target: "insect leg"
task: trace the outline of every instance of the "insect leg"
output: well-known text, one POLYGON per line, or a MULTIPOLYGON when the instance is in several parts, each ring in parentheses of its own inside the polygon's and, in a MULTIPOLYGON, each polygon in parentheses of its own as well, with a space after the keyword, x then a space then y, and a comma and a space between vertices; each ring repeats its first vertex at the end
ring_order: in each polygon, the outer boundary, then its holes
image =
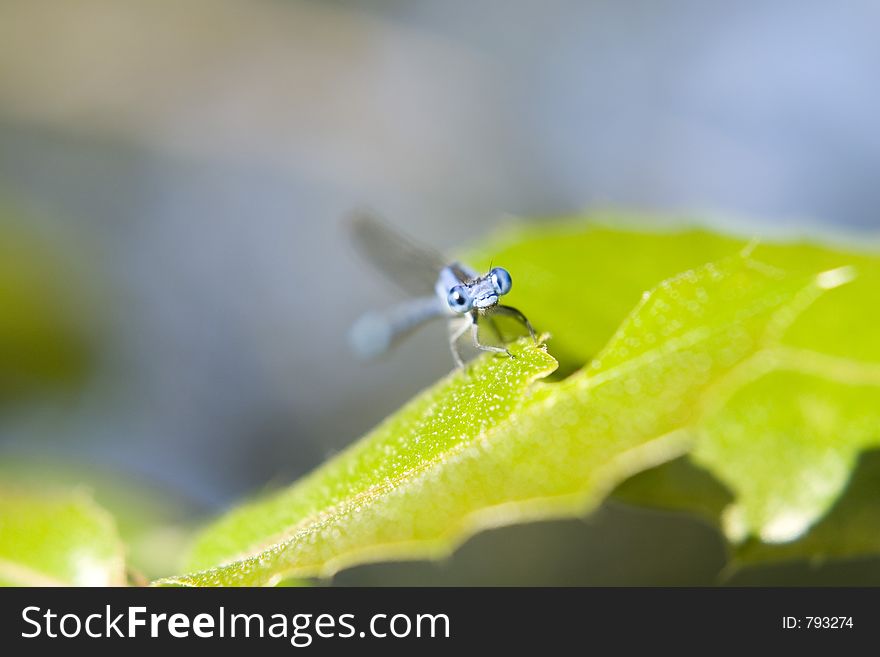
POLYGON ((464 362, 458 348, 458 341, 461 337, 469 328, 471 321, 467 318, 461 318, 457 326, 455 320, 449 322, 449 343, 452 354, 457 367, 462 369, 464 362))
POLYGON ((505 347, 499 347, 483 344, 479 342, 478 329, 478 322, 477 315, 472 315, 472 320, 471 329, 473 345, 480 350, 498 353, 504 353, 511 357, 514 357, 512 353, 505 347))
POLYGON ((534 342, 537 344, 538 340, 535 332, 529 321, 522 312, 512 306, 498 305, 493 308, 493 313, 509 316, 514 318, 525 326, 534 342))
POLYGON ((489 313, 486 315, 482 316, 482 320, 487 324, 490 330, 497 339, 499 343, 504 343, 504 337, 499 328, 497 324, 489 313))

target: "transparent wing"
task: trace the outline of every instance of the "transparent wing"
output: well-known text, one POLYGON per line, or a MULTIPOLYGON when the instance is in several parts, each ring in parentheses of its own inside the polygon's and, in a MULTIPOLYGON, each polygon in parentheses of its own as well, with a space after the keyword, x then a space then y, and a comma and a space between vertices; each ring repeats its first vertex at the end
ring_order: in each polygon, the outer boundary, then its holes
POLYGON ((428 321, 447 314, 447 310, 435 294, 413 299, 385 310, 369 312, 356 321, 349 333, 349 344, 356 355, 364 359, 374 358, 389 350, 400 340, 428 321))
POLYGON ((401 234, 371 213, 361 211, 351 215, 350 226, 353 240, 356 246, 375 267, 403 289, 414 294, 423 295, 432 294, 441 269, 449 264, 441 254, 429 248, 418 244, 406 236, 401 234))

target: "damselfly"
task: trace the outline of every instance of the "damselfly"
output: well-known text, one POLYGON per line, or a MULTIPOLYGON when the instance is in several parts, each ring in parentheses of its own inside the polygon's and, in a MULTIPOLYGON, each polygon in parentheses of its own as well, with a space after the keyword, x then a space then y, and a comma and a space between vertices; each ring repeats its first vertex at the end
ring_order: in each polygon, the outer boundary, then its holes
POLYGON ((470 329, 472 344, 476 349, 513 356, 506 346, 484 344, 480 339, 479 324, 486 321, 503 342, 503 338, 495 325, 494 318, 504 316, 512 318, 527 329, 532 339, 537 342, 536 334, 527 318, 516 308, 498 303, 500 298, 510 292, 513 279, 503 267, 493 267, 484 276, 462 263, 447 260, 432 250, 416 244, 371 215, 360 212, 352 218, 351 225, 355 242, 372 262, 396 283, 416 295, 383 311, 367 313, 355 323, 350 334, 350 342, 355 352, 362 357, 374 357, 388 350, 401 338, 431 319, 446 317, 449 321, 449 343, 456 365, 461 368, 464 363, 459 347, 460 338, 470 329))

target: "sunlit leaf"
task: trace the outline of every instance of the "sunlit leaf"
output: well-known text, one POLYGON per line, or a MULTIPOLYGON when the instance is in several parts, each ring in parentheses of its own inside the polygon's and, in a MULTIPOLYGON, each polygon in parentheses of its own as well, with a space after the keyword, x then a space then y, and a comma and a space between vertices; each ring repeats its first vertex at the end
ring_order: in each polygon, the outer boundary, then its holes
POLYGON ((637 472, 675 458, 692 448, 710 391, 749 360, 775 346, 796 318, 827 289, 846 281, 845 275, 792 275, 743 256, 735 256, 688 270, 660 283, 651 294, 640 293, 635 308, 588 367, 558 383, 540 383, 556 364, 547 354, 523 341, 514 347, 515 359, 482 357, 466 372, 456 373, 422 394, 364 439, 288 490, 236 510, 205 531, 198 542, 191 561, 195 573, 163 582, 196 585, 273 583, 286 576, 322 576, 354 563, 381 559, 430 557, 448 553, 458 542, 479 529, 534 519, 579 515, 596 506, 617 483, 637 472))
POLYGON ((733 568, 757 563, 790 560, 807 560, 815 564, 830 559, 862 557, 880 553, 880 505, 877 500, 880 495, 880 451, 873 450, 862 454, 843 493, 828 514, 820 520, 799 540, 786 543, 765 543, 753 538, 738 546, 732 564, 733 568))
POLYGON ((51 493, 37 494, 4 488, 0 490, 0 584, 8 586, 98 586, 121 585, 125 583, 123 549, 112 518, 83 492, 51 493))
POLYGON ((0 490, 64 490, 79 489, 88 490, 95 503, 108 512, 115 520, 119 536, 126 547, 126 563, 129 571, 137 578, 151 579, 173 573, 180 567, 182 551, 192 530, 192 518, 196 516, 194 505, 176 492, 149 481, 96 466, 90 466, 67 459, 63 462, 53 460, 5 456, 0 461, 0 490))

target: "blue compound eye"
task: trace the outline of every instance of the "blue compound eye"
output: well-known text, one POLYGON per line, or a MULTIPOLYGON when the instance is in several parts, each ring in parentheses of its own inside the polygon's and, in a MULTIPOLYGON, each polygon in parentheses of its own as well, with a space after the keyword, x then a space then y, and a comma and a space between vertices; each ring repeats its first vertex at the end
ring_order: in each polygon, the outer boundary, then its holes
POLYGON ((503 268, 497 267, 490 270, 489 277, 491 282, 498 295, 505 295, 511 290, 512 284, 512 280, 510 274, 503 268))
POLYGON ((451 288, 447 296, 447 301, 450 308, 457 313, 464 313, 470 310, 472 306, 472 300, 464 286, 458 285, 451 288))

